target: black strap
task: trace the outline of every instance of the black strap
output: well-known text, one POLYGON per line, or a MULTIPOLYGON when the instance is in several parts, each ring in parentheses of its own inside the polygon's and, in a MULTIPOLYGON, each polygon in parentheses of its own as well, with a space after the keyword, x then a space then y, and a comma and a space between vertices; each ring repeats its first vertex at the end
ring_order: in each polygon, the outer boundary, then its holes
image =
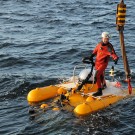
POLYGON ((93 71, 94 63, 93 65, 94 61, 92 64, 92 65, 90 73, 88 75, 85 80, 83 80, 81 84, 78 86, 77 91, 81 90, 84 84, 86 84, 92 75, 93 71))

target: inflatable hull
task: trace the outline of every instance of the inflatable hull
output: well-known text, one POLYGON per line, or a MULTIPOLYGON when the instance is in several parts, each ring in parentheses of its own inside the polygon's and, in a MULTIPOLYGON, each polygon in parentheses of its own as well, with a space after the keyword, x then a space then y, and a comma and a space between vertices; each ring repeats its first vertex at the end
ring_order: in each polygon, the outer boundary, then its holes
POLYGON ((123 98, 124 98, 124 96, 108 95, 105 96, 95 97, 93 97, 91 96, 87 98, 85 102, 81 104, 79 104, 79 105, 75 107, 74 112, 75 114, 80 116, 85 115, 87 115, 99 110, 100 110, 109 106, 112 104, 116 103, 117 102, 123 98))
POLYGON ((56 96, 57 96, 57 90, 60 88, 56 86, 51 86, 53 85, 41 88, 37 88, 32 90, 28 93, 27 98, 28 102, 34 102, 32 103, 37 102, 38 102, 48 99, 52 98, 56 96))
MULTIPOLYGON (((69 82, 65 82, 67 83, 60 84, 53 86, 49 86, 41 88, 37 88, 29 92, 27 98, 28 102, 36 103, 39 102, 44 101, 48 99, 54 98, 55 102, 56 102, 59 101, 62 106, 61 106, 63 110, 63 107, 69 107, 73 108, 72 111, 77 115, 82 116, 90 114, 96 111, 100 110, 109 106, 110 105, 115 103, 124 98, 124 97, 128 95, 122 90, 118 88, 114 87, 115 82, 107 82, 107 87, 104 91, 103 89, 103 96, 93 97, 92 94, 97 91, 97 85, 95 84, 85 84, 80 91, 73 91, 79 86, 77 86, 73 83, 69 82), (64 95, 64 98, 66 99, 60 99, 60 96, 58 95, 64 95), (64 106, 63 104, 64 102, 64 106)), ((48 105, 43 106, 42 104, 41 107, 42 108, 46 108, 47 106, 48 105)), ((51 110, 61 110, 57 108, 51 110)), ((54 104, 54 102, 52 103, 49 104, 54 104)), ((54 105, 52 105, 53 106, 54 108, 54 105)), ((56 106, 57 107, 57 104, 56 106)))

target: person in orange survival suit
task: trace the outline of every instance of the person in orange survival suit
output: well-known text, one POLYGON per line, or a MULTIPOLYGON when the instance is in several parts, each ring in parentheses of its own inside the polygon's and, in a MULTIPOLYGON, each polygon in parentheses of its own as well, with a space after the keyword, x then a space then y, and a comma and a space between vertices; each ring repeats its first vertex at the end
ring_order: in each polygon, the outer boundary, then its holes
POLYGON ((118 58, 112 45, 109 41, 110 36, 108 32, 103 32, 102 35, 102 41, 99 43, 97 45, 93 51, 92 55, 90 57, 86 57, 83 59, 88 59, 93 60, 93 57, 96 56, 95 62, 96 76, 95 74, 96 79, 97 87, 98 85, 98 90, 97 92, 92 95, 94 96, 101 96, 102 94, 102 90, 105 86, 106 88, 106 85, 104 77, 104 73, 106 68, 107 68, 108 62, 110 57, 112 57, 112 60, 113 58, 115 64, 117 64, 118 58))

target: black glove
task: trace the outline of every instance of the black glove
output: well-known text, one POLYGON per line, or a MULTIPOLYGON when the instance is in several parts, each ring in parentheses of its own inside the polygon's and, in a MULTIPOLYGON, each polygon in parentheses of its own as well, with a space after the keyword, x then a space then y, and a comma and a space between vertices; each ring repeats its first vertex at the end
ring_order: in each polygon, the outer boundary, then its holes
POLYGON ((114 64, 116 65, 118 61, 119 58, 118 58, 114 60, 114 64))
POLYGON ((93 61, 93 56, 94 58, 95 54, 92 54, 89 58, 89 60, 93 61))

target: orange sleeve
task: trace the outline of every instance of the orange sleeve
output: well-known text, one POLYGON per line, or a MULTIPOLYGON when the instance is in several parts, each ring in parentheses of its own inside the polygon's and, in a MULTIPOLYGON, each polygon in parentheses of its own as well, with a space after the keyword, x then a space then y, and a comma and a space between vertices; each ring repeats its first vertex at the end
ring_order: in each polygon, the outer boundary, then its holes
POLYGON ((95 48, 96 49, 94 49, 92 54, 97 55, 98 47, 99 49, 99 44, 97 44, 95 48))
POLYGON ((116 54, 114 49, 111 43, 110 42, 109 46, 111 50, 111 57, 114 59, 112 60, 116 60, 118 57, 116 54))

